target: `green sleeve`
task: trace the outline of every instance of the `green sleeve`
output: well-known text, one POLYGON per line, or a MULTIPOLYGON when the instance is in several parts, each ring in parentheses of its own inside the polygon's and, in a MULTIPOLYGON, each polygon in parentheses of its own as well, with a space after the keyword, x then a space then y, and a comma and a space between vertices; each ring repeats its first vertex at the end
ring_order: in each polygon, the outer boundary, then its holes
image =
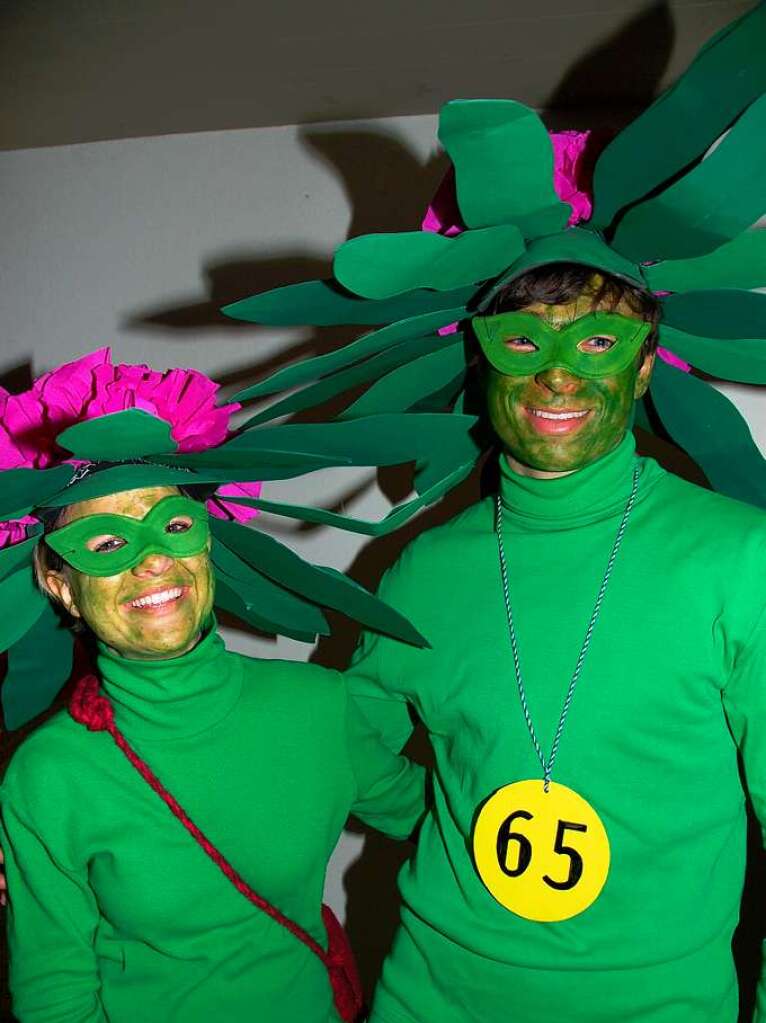
POLYGON ((394 838, 405 838, 411 835, 423 816, 426 808, 425 769, 403 756, 395 754, 384 745, 376 731, 359 710, 352 698, 347 698, 347 729, 348 749, 356 786, 356 797, 352 807, 352 813, 371 826, 394 838))
MULTIPOLYGON (((359 708, 390 750, 398 752, 403 748, 412 733, 414 725, 405 688, 402 684, 402 643, 368 631, 363 634, 346 675, 348 688, 359 708)), ((402 561, 408 556, 406 551, 401 560, 386 573, 378 590, 378 596, 391 606, 408 616, 403 606, 402 561)))
MULTIPOLYGON (((766 609, 764 607, 755 626, 747 638, 739 644, 732 643, 733 669, 723 694, 724 703, 732 733, 741 753, 749 794, 766 843, 766 609)), ((765 953, 758 988, 756 1019, 766 1021, 766 957, 765 953)))
POLYGON ((8 888, 8 932, 10 956, 10 982, 14 1015, 20 1023, 107 1023, 99 996, 100 986, 93 943, 99 916, 94 895, 88 886, 85 869, 75 870, 61 862, 37 827, 4 787, 2 798, 2 825, 0 835, 5 856, 8 888))

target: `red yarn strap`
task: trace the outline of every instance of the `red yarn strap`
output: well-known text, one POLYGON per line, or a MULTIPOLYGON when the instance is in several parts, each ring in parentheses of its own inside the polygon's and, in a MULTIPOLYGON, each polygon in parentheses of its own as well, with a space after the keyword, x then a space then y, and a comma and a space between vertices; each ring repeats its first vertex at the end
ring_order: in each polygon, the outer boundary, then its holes
POLYGON ((69 710, 74 720, 93 731, 106 731, 131 764, 163 801, 210 858, 234 886, 246 899, 288 931, 308 948, 321 960, 328 972, 333 991, 336 1008, 344 1023, 355 1023, 363 1006, 361 983, 345 932, 329 906, 322 905, 322 917, 328 936, 328 947, 327 951, 305 930, 252 889, 248 884, 194 822, 148 766, 131 747, 115 723, 113 709, 108 697, 101 692, 99 680, 92 674, 79 680, 70 699, 69 710))

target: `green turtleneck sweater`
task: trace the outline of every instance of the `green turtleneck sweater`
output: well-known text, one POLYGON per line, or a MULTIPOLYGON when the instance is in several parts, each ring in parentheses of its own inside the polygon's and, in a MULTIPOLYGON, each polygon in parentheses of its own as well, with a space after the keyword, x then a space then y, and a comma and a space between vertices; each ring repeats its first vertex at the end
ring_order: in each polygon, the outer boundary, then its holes
MULTIPOLYGON (((542 776, 520 705, 512 661, 493 521, 494 497, 413 542, 382 584, 380 596, 409 617, 431 642, 431 649, 413 650, 367 635, 358 652, 349 682, 363 711, 393 749, 400 749, 412 729, 407 704, 412 705, 428 730, 435 754, 434 804, 421 829, 417 853, 401 872, 402 920, 376 996, 370 1023, 468 1023, 502 1020, 533 1023, 735 1023, 738 998, 731 949, 743 880, 746 820, 736 754, 739 746, 755 810, 766 823, 766 519, 761 511, 692 486, 645 459, 637 497, 565 726, 553 778, 586 797, 604 822, 611 844, 611 869, 599 899, 579 916, 557 923, 535 923, 505 910, 485 889, 472 863, 471 836, 476 810, 500 785, 542 776)), ((611 454, 583 470, 555 480, 525 479, 503 465, 501 487, 510 591, 530 712, 544 751, 548 751, 631 485, 636 456, 631 435, 611 454)), ((567 833, 564 843, 577 847, 577 834, 567 833)), ((569 859, 561 856, 559 872, 564 877, 569 859)), ((758 1018, 766 1021, 763 992, 758 1018)))
MULTIPOLYGON (((104 733, 92 733, 62 713, 35 732, 14 756, 2 788, 2 818, 10 901, 11 985, 15 1014, 21 1023, 303 1023, 337 1021, 326 971, 313 953, 239 894, 104 733)), ((126 660, 102 648, 97 665, 121 730, 183 807, 253 888, 326 945, 320 913, 326 865, 349 812, 396 837, 408 836, 423 810, 423 772, 387 751, 349 701, 340 675, 309 664, 251 659, 228 652, 213 630, 189 653, 173 660, 150 662, 126 660)))

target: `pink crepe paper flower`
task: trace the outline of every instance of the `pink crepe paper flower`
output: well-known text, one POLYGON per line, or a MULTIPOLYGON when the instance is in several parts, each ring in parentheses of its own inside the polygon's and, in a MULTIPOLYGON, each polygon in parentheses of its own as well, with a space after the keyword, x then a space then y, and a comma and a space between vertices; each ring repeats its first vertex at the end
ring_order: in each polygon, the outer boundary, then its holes
MULTIPOLYGON (((571 130, 558 133, 549 132, 554 154, 554 188, 559 198, 573 208, 567 225, 572 226, 591 217, 592 205, 586 181, 584 158, 591 131, 580 132, 571 130)), ((442 180, 421 224, 421 229, 451 237, 462 233, 466 228, 460 216, 457 200, 454 168, 450 167, 442 180)))
MULTIPOLYGON (((77 423, 130 408, 142 409, 167 421, 180 453, 198 452, 219 445, 230 435, 229 422, 231 415, 241 407, 237 402, 219 406, 214 401, 219 386, 203 374, 193 369, 174 369, 159 373, 144 365, 112 364, 110 348, 102 348, 44 374, 35 381, 30 389, 15 396, 0 388, 0 469, 23 468, 46 468, 69 460, 54 439, 62 430, 77 423)), ((228 503, 217 495, 259 496, 260 482, 221 486, 208 504, 213 515, 243 522, 258 514, 257 510, 228 503)), ((25 535, 26 520, 0 524, 0 547, 16 542, 25 535)))
POLYGON ((27 538, 27 527, 39 524, 38 520, 30 516, 25 516, 19 519, 0 522, 0 548, 21 542, 27 538))
MULTIPOLYGON (((549 132, 554 154, 554 188, 559 198, 570 205, 572 211, 567 224, 573 226, 591 216, 592 202, 585 183, 584 157, 591 131, 580 132, 571 130, 558 133, 549 132)), ((466 230, 458 209, 454 167, 450 167, 442 180, 421 224, 422 230, 453 237, 466 230)), ((447 335, 458 331, 457 322, 439 328, 439 335, 447 335)))
POLYGON ((578 223, 589 219, 592 212, 592 202, 586 182, 584 159, 591 131, 579 132, 572 129, 557 133, 549 132, 554 151, 554 188, 559 198, 571 206, 572 212, 568 221, 568 226, 574 226, 578 223))

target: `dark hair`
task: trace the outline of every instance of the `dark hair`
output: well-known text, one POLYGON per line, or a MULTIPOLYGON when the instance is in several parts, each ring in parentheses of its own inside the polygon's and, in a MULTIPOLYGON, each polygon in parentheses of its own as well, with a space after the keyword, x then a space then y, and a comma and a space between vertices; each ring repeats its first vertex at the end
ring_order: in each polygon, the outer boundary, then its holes
POLYGON ((587 292, 591 296, 592 306, 613 310, 623 301, 643 320, 652 324, 652 329, 641 348, 640 361, 656 350, 658 342, 658 326, 661 315, 661 304, 651 292, 614 275, 578 263, 561 262, 544 265, 530 270, 511 281, 494 295, 484 315, 517 310, 536 303, 551 305, 564 304, 577 299, 587 292), (598 285, 594 287, 594 278, 600 278, 598 285))

